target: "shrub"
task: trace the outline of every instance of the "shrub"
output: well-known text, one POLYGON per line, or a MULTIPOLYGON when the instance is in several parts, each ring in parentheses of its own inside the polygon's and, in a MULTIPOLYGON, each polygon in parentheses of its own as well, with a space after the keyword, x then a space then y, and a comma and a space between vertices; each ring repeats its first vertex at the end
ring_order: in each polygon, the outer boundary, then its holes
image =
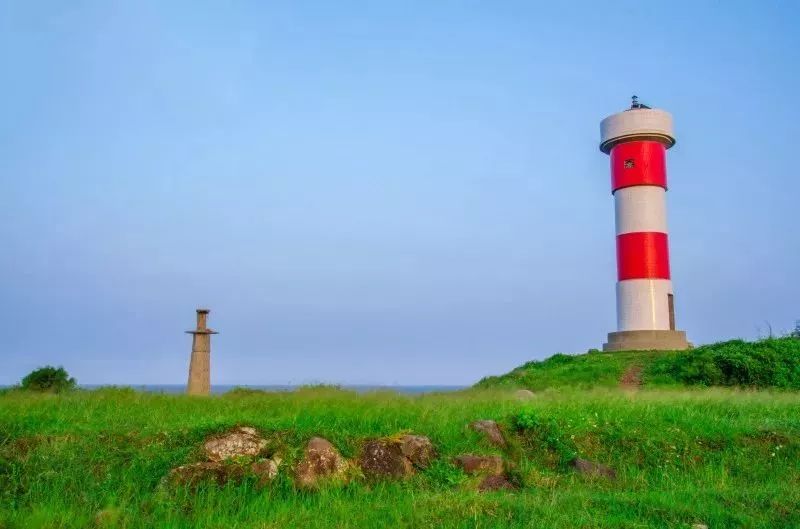
POLYGON ((708 345, 660 357, 655 360, 648 370, 647 376, 656 379, 669 379, 679 383, 710 386, 716 385, 731 386, 774 387, 788 389, 800 389, 800 341, 789 338, 769 338, 755 342, 745 342, 741 340, 735 340, 708 345))
POLYGON ((44 366, 33 371, 23 378, 21 382, 21 388, 27 390, 57 393, 74 389, 76 385, 76 380, 70 376, 62 366, 57 368, 50 366, 44 366))

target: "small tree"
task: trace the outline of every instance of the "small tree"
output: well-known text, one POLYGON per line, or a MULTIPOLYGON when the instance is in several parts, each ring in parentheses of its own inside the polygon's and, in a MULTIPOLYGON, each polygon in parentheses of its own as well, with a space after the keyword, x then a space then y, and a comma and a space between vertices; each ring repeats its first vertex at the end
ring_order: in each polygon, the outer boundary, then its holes
POLYGON ((797 320, 795 326, 794 330, 790 333, 790 336, 794 338, 800 339, 800 320, 797 320))
POLYGON ((57 393, 69 390, 74 389, 76 385, 76 380, 70 376, 62 366, 57 368, 50 366, 46 366, 34 370, 22 379, 21 384, 22 389, 44 392, 50 392, 57 393))

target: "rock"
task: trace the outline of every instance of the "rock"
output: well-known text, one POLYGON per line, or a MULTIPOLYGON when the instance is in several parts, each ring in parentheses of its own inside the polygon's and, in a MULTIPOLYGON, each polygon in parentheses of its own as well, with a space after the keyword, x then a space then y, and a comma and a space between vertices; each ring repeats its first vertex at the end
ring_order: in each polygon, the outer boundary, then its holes
POLYGON ((401 450, 403 454, 414 466, 422 469, 427 468, 436 456, 435 450, 429 438, 425 436, 415 435, 404 435, 400 438, 401 450))
POLYGON ((535 397, 535 395, 532 391, 525 389, 521 389, 516 391, 515 390, 514 396, 519 400, 529 400, 535 397))
POLYGON ((435 449, 429 438, 425 436, 407 434, 399 437, 390 437, 368 441, 363 448, 359 463, 364 475, 369 478, 404 478, 414 474, 414 467, 423 469, 428 467, 436 455, 435 449))
POLYGON ((498 447, 506 447, 506 442, 498 425, 494 420, 480 420, 471 423, 470 427, 477 432, 483 433, 490 443, 498 447))
POLYGON ((257 436, 258 434, 257 430, 255 428, 246 426, 241 426, 236 429, 236 430, 241 433, 252 436, 257 436))
POLYGON ((708 525, 701 523, 696 523, 692 525, 692 529, 709 529, 708 526, 708 525))
POLYGON ((189 464, 177 467, 171 470, 168 477, 169 482, 174 485, 183 486, 195 486, 205 482, 215 482, 223 485, 227 478, 224 464, 217 462, 201 462, 199 463, 189 464))
POLYGON ((616 479, 616 471, 612 468, 604 465, 580 458, 577 458, 572 461, 571 466, 578 472, 585 475, 598 477, 605 477, 611 479, 616 479))
POLYGON ((213 462, 220 462, 229 459, 240 457, 257 457, 267 445, 267 441, 259 436, 256 430, 250 427, 238 427, 233 430, 225 434, 213 437, 205 442, 203 446, 206 455, 209 460, 213 462))
POLYGON ((337 449, 327 440, 319 437, 314 437, 308 443, 305 450, 304 459, 296 466, 295 475, 297 485, 303 488, 312 488, 316 486, 321 478, 331 478, 340 477, 344 475, 348 467, 347 461, 342 457, 337 449))
POLYGON ((471 475, 478 474, 487 474, 498 475, 503 473, 503 459, 499 456, 482 456, 466 454, 458 456, 454 459, 454 463, 466 473, 471 475))
POLYGON ((404 478, 412 475, 414 471, 412 461, 404 454, 403 443, 393 439, 378 439, 369 441, 365 444, 360 457, 360 466, 365 476, 372 479, 383 478, 404 478))
POLYGON ((222 485, 229 481, 240 481, 249 476, 255 476, 259 486, 264 486, 277 476, 280 458, 254 460, 266 449, 267 441, 260 436, 254 427, 240 426, 226 433, 207 439, 202 446, 208 461, 184 465, 171 470, 167 478, 172 485, 195 486, 203 482, 213 482, 222 485))
POLYGON ((250 475, 257 477, 257 485, 261 487, 265 486, 277 476, 280 458, 273 459, 262 459, 249 465, 244 465, 235 463, 213 462, 202 462, 184 465, 171 470, 168 476, 168 482, 173 485, 194 487, 202 483, 215 483, 221 486, 230 481, 239 482, 250 475))
POLYGON ((489 475, 484 478, 478 486, 478 490, 482 492, 502 490, 515 490, 517 487, 511 482, 508 479, 505 475, 489 475))
POLYGON ((250 471, 257 479, 257 486, 263 487, 269 484, 278 474, 278 468, 281 462, 281 458, 275 457, 272 459, 262 459, 253 463, 250 467, 250 471))

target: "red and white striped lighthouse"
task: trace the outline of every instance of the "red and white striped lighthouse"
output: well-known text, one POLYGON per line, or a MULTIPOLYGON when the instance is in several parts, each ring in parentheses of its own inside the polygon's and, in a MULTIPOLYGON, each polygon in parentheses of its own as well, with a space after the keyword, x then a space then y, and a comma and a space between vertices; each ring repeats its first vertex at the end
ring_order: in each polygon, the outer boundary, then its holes
POLYGON ((666 150, 675 144, 671 115, 663 110, 653 109, 639 103, 635 95, 631 108, 605 118, 600 124, 601 134, 600 151, 610 155, 612 191, 615 203, 617 267, 617 331, 610 333, 604 351, 637 350, 662 350, 685 349, 689 347, 684 331, 675 330, 673 291, 670 273, 668 235, 666 215, 666 150))

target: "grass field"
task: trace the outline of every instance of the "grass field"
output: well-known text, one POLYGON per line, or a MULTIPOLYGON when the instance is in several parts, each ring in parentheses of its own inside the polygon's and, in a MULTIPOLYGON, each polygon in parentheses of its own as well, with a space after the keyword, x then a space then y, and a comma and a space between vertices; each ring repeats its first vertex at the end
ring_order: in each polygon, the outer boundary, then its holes
POLYGON ((800 526, 800 394, 792 392, 721 389, 670 389, 627 392, 614 388, 579 389, 564 387, 539 391, 530 401, 518 401, 510 390, 491 389, 412 397, 386 393, 360 395, 330 388, 315 388, 289 393, 242 392, 208 398, 146 394, 114 389, 53 395, 10 391, 0 397, 0 528, 165 527, 241 528, 428 527, 463 528, 600 528, 687 527, 700 522, 711 528, 736 527, 784 528, 800 526), (429 435, 440 453, 436 463, 407 481, 372 483, 356 480, 348 485, 311 492, 295 490, 290 471, 306 441, 316 434, 331 440, 348 458, 356 455, 365 439, 405 431, 429 435), (205 437, 236 425, 253 425, 262 431, 285 457, 278 479, 260 491, 249 482, 189 490, 163 486, 162 480, 172 467, 200 459, 199 446, 205 437), (475 482, 451 464, 451 458, 462 453, 503 454, 521 490, 485 493, 475 491, 475 482), (501 452, 466 426, 475 419, 497 419, 503 426, 512 446, 501 452), (566 463, 575 455, 612 466, 620 474, 616 481, 578 475, 566 463))

